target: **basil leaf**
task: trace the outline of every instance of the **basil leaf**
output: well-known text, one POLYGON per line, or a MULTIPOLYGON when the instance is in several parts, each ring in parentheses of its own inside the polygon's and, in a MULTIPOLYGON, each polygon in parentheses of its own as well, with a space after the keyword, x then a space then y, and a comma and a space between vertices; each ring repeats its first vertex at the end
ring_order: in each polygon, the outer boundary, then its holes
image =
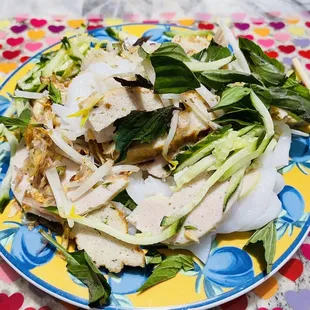
POLYGON ((21 112, 20 117, 16 118, 3 116, 0 116, 0 123, 7 127, 9 129, 15 129, 17 128, 24 129, 29 126, 31 115, 31 111, 28 109, 26 109, 21 112))
POLYGON ((240 49, 244 52, 245 51, 253 53, 262 58, 267 62, 271 64, 275 67, 281 72, 283 73, 285 72, 285 68, 283 64, 276 59, 270 57, 266 54, 264 52, 259 45, 248 39, 239 37, 239 45, 240 49))
POLYGON ((181 61, 170 57, 158 56, 151 56, 151 62, 153 67, 155 71, 156 77, 154 88, 154 92, 159 94, 172 93, 177 93, 177 94, 196 89, 196 88, 200 87, 200 83, 190 69, 181 61))
POLYGON ((196 75, 200 82, 206 86, 213 89, 218 90, 228 84, 232 83, 241 82, 253 84, 260 84, 262 83, 253 76, 253 75, 237 71, 231 70, 222 69, 220 70, 208 70, 196 75))
POLYGON ((164 258, 164 254, 161 254, 160 252, 153 248, 150 248, 145 255, 145 260, 147 265, 153 264, 154 265, 160 264, 163 260, 164 258))
POLYGON ((39 230, 41 235, 55 247, 59 251, 63 254, 67 261, 67 270, 84 284, 88 287, 89 293, 89 307, 98 306, 96 305, 102 306, 108 302, 109 297, 111 293, 111 288, 103 274, 99 270, 92 261, 88 255, 84 250, 70 253, 51 236, 42 229, 39 230))
POLYGON ((97 305, 101 306, 107 303, 109 297, 111 292, 111 288, 104 276, 91 260, 87 253, 84 251, 77 251, 70 254, 79 264, 73 263, 69 260, 67 266, 68 271, 77 278, 84 284, 88 287, 89 293, 89 304, 91 307, 97 305))
POLYGON ((264 53, 260 47, 250 40, 243 38, 239 38, 239 46, 241 50, 246 58, 250 66, 251 71, 259 75, 262 80, 266 83, 270 85, 279 85, 284 83, 286 78, 284 71, 284 66, 280 62, 275 59, 270 57, 264 53))
POLYGON ((250 94, 251 90, 250 88, 242 87, 241 87, 237 86, 239 87, 234 87, 226 89, 223 93, 220 102, 212 109, 215 110, 216 110, 228 107, 235 104, 236 103, 238 103, 241 99, 250 94))
POLYGON ((139 74, 135 74, 136 80, 127 80, 122 78, 116 77, 114 77, 114 81, 115 80, 125 87, 141 87, 149 89, 152 89, 153 87, 152 83, 151 82, 140 75, 139 74))
POLYGON ((297 73, 293 72, 286 81, 284 85, 281 87, 286 88, 288 88, 295 91, 296 92, 301 96, 307 99, 310 99, 310 90, 299 83, 296 79, 296 74, 297 73))
POLYGON ((179 44, 171 42, 164 42, 166 43, 162 43, 158 49, 154 52, 153 51, 152 56, 164 56, 176 59, 177 60, 179 60, 183 62, 190 61, 190 59, 186 54, 183 48, 179 44))
POLYGON ((272 101, 272 97, 268 89, 269 88, 264 87, 260 85, 253 85, 252 83, 251 87, 255 93, 263 102, 269 109, 270 106, 272 101))
POLYGON ((146 37, 141 37, 137 39, 137 41, 132 45, 135 46, 140 46, 144 43, 148 41, 151 37, 152 36, 144 36, 146 37))
POLYGON ((125 189, 122 191, 113 198, 112 201, 118 202, 123 204, 124 206, 125 207, 132 211, 136 208, 137 205, 131 198, 128 194, 126 190, 125 189))
POLYGON ((143 291, 157 284, 168 280, 176 276, 179 271, 183 268, 186 271, 194 269, 194 265, 192 257, 187 255, 180 254, 175 256, 169 256, 160 263, 153 271, 150 277, 146 281, 137 291, 143 291))
POLYGON ((50 83, 48 86, 48 90, 50 99, 54 102, 52 103, 61 104, 62 104, 62 99, 60 91, 52 84, 54 83, 50 83))
POLYGON ((309 123, 310 121, 310 99, 307 99, 295 91, 287 88, 272 87, 268 89, 272 99, 272 105, 283 109, 293 113, 300 117, 305 121, 309 123))
POLYGON ((259 123, 259 115, 256 110, 248 109, 234 109, 236 110, 227 112, 213 121, 217 123, 224 126, 228 125, 232 125, 234 129, 238 129, 245 126, 252 125, 256 123, 259 123))
POLYGON ((164 135, 169 131, 171 118, 172 118, 173 111, 177 109, 174 105, 162 108, 152 111, 133 111, 128 115, 115 121, 114 126, 116 127, 115 132, 113 139, 116 144, 116 150, 120 152, 119 156, 116 162, 123 161, 126 157, 127 151, 130 146, 132 142, 136 141, 140 143, 149 143, 164 135))
POLYGON ((231 54, 230 50, 226 47, 219 45, 212 39, 208 47, 193 55, 192 54, 192 58, 197 59, 195 60, 209 62, 214 61, 225 58, 230 56, 231 54))
MULTIPOLYGON (((254 244, 261 241, 262 243, 264 254, 265 261, 267 265, 267 273, 271 273, 272 266, 274 259, 275 255, 277 238, 276 235, 276 228, 275 223, 276 222, 272 221, 260 229, 255 232, 248 241, 246 245, 243 247, 246 248, 250 243, 254 244)), ((261 246, 259 249, 261 250, 261 246)))

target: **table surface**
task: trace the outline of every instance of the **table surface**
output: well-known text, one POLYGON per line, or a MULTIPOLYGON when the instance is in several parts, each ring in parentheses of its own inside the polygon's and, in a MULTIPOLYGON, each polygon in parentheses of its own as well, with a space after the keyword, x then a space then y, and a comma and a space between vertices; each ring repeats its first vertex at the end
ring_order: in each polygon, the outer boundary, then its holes
MULTIPOLYGON (((127 22, 138 22, 150 20, 164 22, 173 22, 185 26, 198 27, 202 29, 215 29, 219 15, 210 14, 211 10, 206 10, 207 4, 194 12, 190 10, 190 16, 185 14, 189 1, 180 1, 182 5, 175 6, 176 1, 172 1, 169 7, 163 6, 165 10, 157 11, 156 15, 148 13, 143 15, 143 10, 147 12, 145 3, 152 5, 151 1, 142 1, 144 8, 135 14, 132 8, 128 12, 117 6, 106 6, 106 11, 111 16, 116 15, 121 17, 115 18, 106 18, 101 14, 104 10, 104 0, 95 15, 91 8, 82 1, 78 1, 73 9, 76 15, 89 14, 86 18, 69 17, 66 11, 61 8, 61 14, 51 15, 47 18, 25 14, 29 9, 26 5, 23 13, 18 15, 13 18, 0 20, 0 83, 13 70, 19 65, 40 50, 50 45, 65 35, 72 35, 83 22, 87 25, 88 29, 127 22)), ((244 1, 242 8, 237 1, 240 12, 227 10, 224 18, 232 24, 235 34, 245 36, 259 43, 269 56, 277 58, 289 66, 293 57, 299 57, 306 69, 310 74, 310 13, 306 11, 307 7, 300 2, 294 5, 288 0, 282 11, 267 12, 261 9, 262 2, 268 3, 273 1, 258 1, 254 12, 250 1, 244 1)), ((308 237, 298 251, 281 270, 253 291, 229 303, 218 308, 224 310, 244 310, 248 309, 271 310, 310 310, 310 237, 308 237)), ((17 310, 50 310, 77 309, 77 308, 59 301, 36 288, 21 277, 0 259, 0 309, 17 310)), ((208 1, 210 9, 214 5, 215 1, 208 1)), ((9 12, 5 7, 1 14, 9 12)), ((131 5, 138 1, 129 0, 131 5)), ((24 0, 26 4, 34 1, 24 0)), ((214 12, 218 13, 219 9, 214 8, 214 12)))

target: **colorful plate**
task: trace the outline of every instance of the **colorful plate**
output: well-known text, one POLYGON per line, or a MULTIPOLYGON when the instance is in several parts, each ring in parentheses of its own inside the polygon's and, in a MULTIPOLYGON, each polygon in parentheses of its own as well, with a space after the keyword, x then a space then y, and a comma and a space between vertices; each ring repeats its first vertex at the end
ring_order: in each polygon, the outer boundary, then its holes
MULTIPOLYGON (((143 293, 136 292, 151 272, 148 268, 126 268, 120 274, 112 275, 103 270, 112 288, 112 292, 110 304, 106 309, 114 309, 127 308, 136 309, 140 307, 175 309, 207 309, 226 302, 239 296, 254 288, 269 277, 263 271, 264 267, 256 257, 250 255, 242 249, 251 234, 247 233, 235 233, 226 235, 218 235, 213 243, 208 263, 204 266, 197 260, 194 271, 181 272, 173 279, 156 286, 143 293)), ((29 230, 22 222, 22 216, 10 205, 0 217, 0 254, 13 268, 29 281, 46 292, 58 298, 70 303, 87 309, 88 291, 79 281, 67 273, 64 260, 55 254, 51 247, 44 247, 38 229, 29 230)), ((310 221, 308 217, 310 206, 309 178, 306 171, 310 168, 310 139, 306 137, 293 136, 290 154, 291 160, 289 165, 282 170, 287 184, 279 196, 282 203, 282 212, 277 221, 277 247, 275 260, 271 274, 275 273, 294 253, 308 234, 310 221)), ((150 35, 152 40, 158 42, 169 41, 169 37, 165 36, 165 30, 185 29, 167 25, 133 24, 116 26, 136 36, 150 35)), ((38 54, 25 63, 10 76, 3 84, 0 89, 0 114, 10 105, 9 94, 13 93, 16 83, 33 65, 40 55, 38 54)), ((91 35, 100 39, 110 39, 104 28, 92 30, 91 35)), ((2 157, 0 180, 8 166, 9 156, 2 157)))

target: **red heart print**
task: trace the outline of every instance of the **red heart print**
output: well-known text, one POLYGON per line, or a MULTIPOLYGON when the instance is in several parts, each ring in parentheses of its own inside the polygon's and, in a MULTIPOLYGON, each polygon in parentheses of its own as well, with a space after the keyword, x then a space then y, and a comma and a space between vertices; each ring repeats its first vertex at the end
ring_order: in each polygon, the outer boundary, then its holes
POLYGON ((214 24, 208 23, 207 24, 203 23, 199 23, 198 27, 199 29, 212 30, 214 29, 214 24))
POLYGON ((91 25, 87 27, 88 32, 89 31, 94 29, 101 28, 104 26, 102 25, 91 25))
POLYGON ((302 262, 299 259, 293 258, 289 260, 279 271, 280 274, 294 282, 300 277, 303 271, 303 266, 302 262))
POLYGON ((0 309, 15 310, 19 310, 22 306, 24 302, 24 298, 22 294, 20 293, 15 293, 10 296, 5 295, 7 294, 1 293, 0 296, 0 309))
POLYGON ((306 22, 305 24, 309 29, 310 27, 310 22, 306 22))
POLYGON ((29 59, 31 57, 27 56, 22 56, 20 59, 21 62, 23 63, 29 59))
POLYGON ((246 295, 243 295, 235 299, 220 306, 222 310, 237 310, 235 309, 242 310, 246 310, 248 306, 248 301, 246 295))
POLYGON ((247 35, 239 35, 238 38, 241 37, 241 38, 245 38, 252 41, 253 39, 254 41, 254 36, 249 34, 247 35))
POLYGON ((310 59, 310 50, 304 50, 306 51, 301 50, 303 51, 299 51, 300 56, 304 57, 305 58, 310 59))
POLYGON ((272 58, 277 58, 278 57, 278 53, 275 51, 266 51, 265 54, 272 58))
POLYGON ((3 46, 0 44, 0 48, 1 50, 3 46))
POLYGON ((4 58, 10 60, 20 55, 21 51, 19 50, 15 50, 17 51, 4 51, 2 54, 4 58))
POLYGON ((38 19, 34 18, 30 20, 31 25, 37 28, 43 27, 43 26, 47 24, 47 21, 44 19, 38 19))
POLYGON ((17 38, 8 38, 6 41, 8 45, 15 46, 19 45, 23 43, 24 39, 23 37, 19 37, 17 38))
POLYGON ((308 70, 310 70, 310 64, 307 64, 305 65, 308 70))
POLYGON ((292 45, 279 45, 278 47, 280 51, 284 53, 289 54, 295 51, 295 47, 292 45))

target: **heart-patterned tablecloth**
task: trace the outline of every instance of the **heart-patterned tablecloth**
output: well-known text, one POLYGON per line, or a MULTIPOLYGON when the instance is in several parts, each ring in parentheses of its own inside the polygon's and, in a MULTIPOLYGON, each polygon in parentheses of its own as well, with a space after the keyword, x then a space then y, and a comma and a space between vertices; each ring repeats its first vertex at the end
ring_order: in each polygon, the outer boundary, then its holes
MULTIPOLYGON (((126 20, 105 19, 101 16, 90 16, 86 19, 68 19, 64 16, 55 16, 47 18, 33 18, 21 14, 13 19, 0 21, 0 83, 11 72, 30 57, 42 49, 56 42, 65 35, 72 36, 82 24, 86 24, 88 30, 100 27, 128 22, 144 22, 131 16, 126 20)), ((272 12, 258 18, 252 17, 242 12, 238 12, 224 18, 232 24, 235 35, 242 36, 259 43, 270 57, 277 58, 290 67, 293 57, 299 57, 306 70, 310 75, 310 12, 305 12, 293 17, 282 16, 280 12, 272 12)), ((223 310, 285 310, 289 309, 300 310, 310 310, 310 305, 310 237, 308 237, 297 253, 280 271, 254 290, 220 307, 223 310)), ((54 299, 27 282, 2 260, 0 258, 0 309, 11 310, 59 310, 68 309, 72 310, 77 308, 54 299)), ((208 13, 201 12, 197 17, 200 21, 189 19, 174 21, 163 19, 165 15, 161 14, 160 22, 170 22, 184 26, 197 27, 201 29, 216 30, 216 22, 218 18, 208 13)), ((160 20, 152 20, 151 23, 156 23, 160 20)))

